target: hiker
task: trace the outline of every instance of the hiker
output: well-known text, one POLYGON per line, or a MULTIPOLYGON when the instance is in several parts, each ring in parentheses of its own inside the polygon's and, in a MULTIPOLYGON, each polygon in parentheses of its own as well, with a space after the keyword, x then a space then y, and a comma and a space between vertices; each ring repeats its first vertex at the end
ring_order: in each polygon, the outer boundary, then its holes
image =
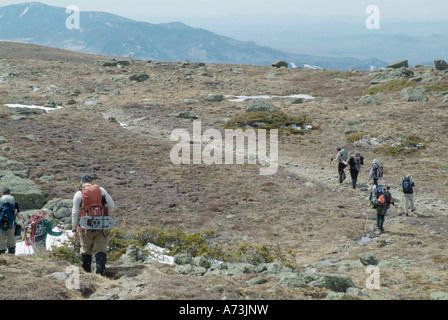
MULTIPOLYGON (((35 237, 33 242, 31 243, 34 253, 39 253, 47 250, 46 245, 47 234, 48 235, 54 236, 56 237, 60 236, 64 233, 62 232, 56 232, 52 230, 52 226, 50 221, 48 221, 50 215, 49 211, 44 209, 41 214, 37 215, 35 215, 38 222, 39 220, 42 224, 42 233, 38 239, 35 237)), ((37 227, 35 224, 35 228, 37 227)))
POLYGON ((358 153, 350 153, 350 157, 347 163, 349 163, 348 164, 350 168, 350 173, 352 180, 352 185, 353 189, 356 189, 357 182, 357 178, 361 168, 362 163, 363 165, 363 160, 364 158, 358 153))
POLYGON ((17 225, 15 221, 17 216, 22 222, 22 225, 24 225, 24 219, 20 211, 19 206, 14 197, 12 196, 9 188, 3 188, 1 192, 0 204, 0 208, 2 216, 0 238, 0 254, 5 254, 7 250, 8 254, 15 254, 16 244, 16 234, 15 230, 17 225))
POLYGON ((372 166, 369 173, 368 180, 373 179, 373 183, 377 188, 378 186, 378 182, 382 177, 383 173, 383 169, 382 165, 379 165, 377 160, 375 158, 372 162, 372 166))
POLYGON ((339 182, 341 185, 346 178, 346 175, 344 171, 344 170, 348 165, 347 160, 348 153, 345 149, 337 148, 337 152, 338 151, 335 159, 331 159, 334 160, 336 160, 338 163, 338 168, 339 182))
POLYGON ((415 184, 410 173, 406 177, 402 178, 401 182, 403 194, 404 194, 405 202, 405 212, 406 216, 409 216, 409 210, 410 208, 413 213, 415 211, 414 200, 414 192, 415 184))
POLYGON ((377 214, 376 223, 377 221, 377 226, 381 232, 384 232, 384 227, 383 227, 385 219, 385 217, 389 208, 392 203, 395 207, 395 205, 390 192, 390 187, 385 184, 385 185, 382 186, 380 194, 376 205, 377 214))
POLYGON ((105 189, 95 184, 92 184, 93 177, 87 173, 81 176, 81 185, 80 190, 76 192, 73 199, 72 220, 72 231, 76 242, 80 240, 81 244, 82 264, 83 269, 87 272, 91 272, 92 256, 95 251, 96 273, 104 275, 107 258, 107 245, 109 241, 109 232, 102 230, 86 230, 80 227, 80 218, 84 216, 92 216, 91 211, 99 207, 106 212, 110 211, 114 209, 114 201, 105 189))

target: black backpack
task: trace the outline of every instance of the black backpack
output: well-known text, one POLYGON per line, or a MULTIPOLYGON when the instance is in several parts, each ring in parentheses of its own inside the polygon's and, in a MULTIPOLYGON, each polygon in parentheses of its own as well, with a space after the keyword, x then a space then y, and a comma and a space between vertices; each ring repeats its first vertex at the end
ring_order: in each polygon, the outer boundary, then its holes
POLYGON ((403 193, 407 194, 411 194, 412 192, 412 187, 410 178, 407 178, 407 177, 403 179, 402 184, 403 193))
POLYGON ((361 156, 358 152, 355 156, 357 170, 360 171, 362 165, 364 165, 364 158, 365 157, 361 156))

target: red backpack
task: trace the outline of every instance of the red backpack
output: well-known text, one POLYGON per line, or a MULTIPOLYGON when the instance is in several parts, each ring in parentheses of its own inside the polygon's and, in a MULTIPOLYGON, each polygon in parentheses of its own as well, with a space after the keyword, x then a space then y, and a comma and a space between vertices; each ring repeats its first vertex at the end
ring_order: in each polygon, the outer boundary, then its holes
POLYGON ((24 236, 24 240, 27 247, 28 246, 33 245, 37 243, 41 243, 45 240, 44 239, 45 228, 43 215, 35 213, 31 216, 30 220, 26 223, 24 232, 25 232, 24 236))
POLYGON ((103 198, 100 187, 97 185, 89 185, 82 188, 81 193, 82 191, 82 199, 80 215, 81 217, 88 216, 108 216, 108 211, 107 207, 103 206, 103 198))

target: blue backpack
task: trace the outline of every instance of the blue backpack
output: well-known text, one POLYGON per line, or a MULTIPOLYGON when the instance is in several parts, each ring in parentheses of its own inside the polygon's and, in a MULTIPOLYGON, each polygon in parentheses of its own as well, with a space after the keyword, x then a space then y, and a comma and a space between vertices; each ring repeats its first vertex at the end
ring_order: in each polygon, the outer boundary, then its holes
POLYGON ((403 182, 402 185, 403 191, 405 194, 409 194, 412 193, 412 189, 411 182, 409 178, 405 178, 404 180, 403 178, 403 182))
POLYGON ((1 231, 5 233, 13 227, 15 218, 14 216, 15 212, 15 207, 12 203, 8 202, 4 202, 0 204, 0 215, 1 231))

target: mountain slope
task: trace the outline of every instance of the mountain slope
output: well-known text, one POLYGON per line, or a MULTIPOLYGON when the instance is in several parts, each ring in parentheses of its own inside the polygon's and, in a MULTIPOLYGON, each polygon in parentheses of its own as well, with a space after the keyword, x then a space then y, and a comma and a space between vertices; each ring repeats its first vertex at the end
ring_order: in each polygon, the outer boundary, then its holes
POLYGON ((50 6, 37 2, 6 6, 0 8, 0 39, 42 45, 85 53, 113 56, 172 61, 180 61, 185 60, 215 63, 249 64, 256 65, 269 65, 276 60, 286 60, 300 66, 311 64, 326 68, 346 70, 350 67, 361 69, 368 69, 372 66, 378 67, 385 66, 384 62, 374 59, 360 60, 348 57, 317 57, 299 54, 287 53, 267 47, 258 45, 253 42, 238 41, 231 38, 219 35, 203 29, 193 28, 178 22, 174 23, 156 24, 140 22, 103 12, 80 12, 80 30, 70 30, 66 28, 66 21, 69 16, 64 8, 50 6))

